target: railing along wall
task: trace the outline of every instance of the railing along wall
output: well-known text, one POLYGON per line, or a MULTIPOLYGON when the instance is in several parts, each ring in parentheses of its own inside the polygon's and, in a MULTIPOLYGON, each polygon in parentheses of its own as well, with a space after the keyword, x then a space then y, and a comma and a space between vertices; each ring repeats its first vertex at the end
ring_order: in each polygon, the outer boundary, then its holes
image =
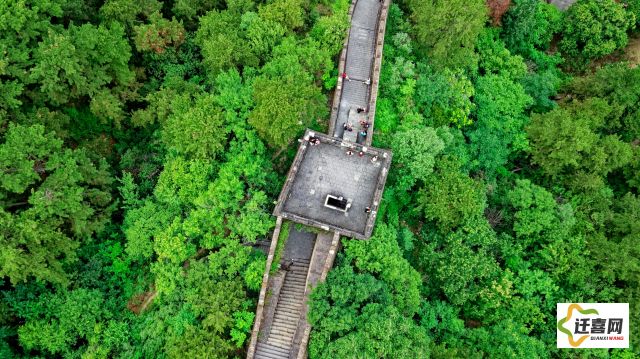
POLYGON ((255 319, 253 329, 252 327, 251 339, 247 351, 247 358, 253 358, 255 354, 261 323, 262 325, 264 307, 266 298, 271 267, 274 259, 275 252, 277 245, 282 223, 282 217, 277 217, 277 218, 267 259, 257 306, 255 319))
POLYGON ((349 40, 350 36, 352 16, 356 6, 357 0, 352 0, 348 14, 349 24, 346 39, 345 39, 338 64, 338 80, 334 94, 329 122, 329 129, 328 134, 333 137, 335 130, 335 126, 339 112, 342 95, 343 84, 344 80, 341 75, 345 72, 349 40))
MULTIPOLYGON (((327 257, 323 266, 321 274, 317 284, 324 282, 329 272, 333 265, 340 243, 340 232, 334 232, 330 248, 327 257)), ((299 350, 296 357, 298 359, 304 359, 307 355, 307 349, 311 328, 311 327, 307 319, 303 326, 298 328, 298 330, 303 330, 303 337, 300 344, 299 350)), ((305 294, 304 304, 305 318, 308 311, 308 299, 310 292, 316 287, 310 289, 305 294)))
POLYGON ((371 146, 375 126, 375 115, 379 81, 383 52, 384 38, 386 27, 386 22, 388 14, 388 10, 392 0, 384 0, 379 12, 378 22, 376 28, 376 39, 372 75, 369 96, 369 104, 368 108, 371 133, 365 140, 366 145, 371 146))

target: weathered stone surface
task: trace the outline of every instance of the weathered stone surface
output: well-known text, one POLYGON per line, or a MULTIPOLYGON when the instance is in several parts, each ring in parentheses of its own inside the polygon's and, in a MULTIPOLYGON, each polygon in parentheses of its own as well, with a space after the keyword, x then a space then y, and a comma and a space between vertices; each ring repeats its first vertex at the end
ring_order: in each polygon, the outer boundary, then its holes
POLYGON ((550 3, 557 7, 559 10, 563 11, 568 9, 571 5, 577 1, 578 0, 552 0, 548 2, 550 3))
POLYGON ((391 153, 386 150, 356 145, 324 135, 314 133, 308 130, 301 144, 273 214, 301 223, 338 232, 350 237, 365 239, 370 236, 379 204, 379 198, 383 189, 391 160, 391 153), (345 212, 325 207, 326 195, 342 196, 350 202, 351 207, 345 212), (319 138, 321 143, 311 146, 308 139, 312 136, 319 138), (346 154, 351 147, 352 155, 346 154), (369 211, 364 210, 368 207, 369 211))
MULTIPOLYGON (((349 11, 351 26, 338 66, 340 73, 346 73, 350 80, 339 79, 334 96, 330 120, 329 131, 334 137, 307 131, 292 166, 274 211, 278 221, 270 248, 251 339, 246 358, 304 358, 311 328, 306 319, 309 295, 318 283, 325 280, 339 250, 341 233, 350 237, 365 239, 371 235, 378 207, 391 161, 391 152, 384 150, 371 148, 374 120, 388 6, 391 0, 354 0, 349 11), (267 305, 273 310, 264 310, 266 291, 269 286, 269 271, 274 255, 282 217, 331 232, 320 233, 312 240, 313 235, 291 230, 282 258, 295 258, 295 263, 275 278, 277 293, 267 305), (351 112, 359 107, 367 109, 365 115, 370 124, 367 135, 353 137, 350 142, 341 140, 343 133, 342 127, 351 112), (327 193, 350 199, 352 205, 346 213, 323 207, 327 193), (308 145, 310 136, 319 137, 322 143, 314 146, 308 145), (348 146, 353 146, 354 155, 346 156, 348 146), (284 275, 284 280, 279 282, 280 275, 284 275)), ((359 131, 361 127, 355 126, 353 131, 359 131)))

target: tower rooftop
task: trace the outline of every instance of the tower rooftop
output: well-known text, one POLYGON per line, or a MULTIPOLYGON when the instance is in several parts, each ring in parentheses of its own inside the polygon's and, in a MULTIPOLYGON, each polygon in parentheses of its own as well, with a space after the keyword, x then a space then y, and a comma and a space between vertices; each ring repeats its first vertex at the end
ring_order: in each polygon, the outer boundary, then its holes
POLYGON ((386 180, 392 156, 390 151, 361 145, 329 136, 307 129, 296 154, 273 214, 297 222, 326 230, 337 231, 343 235, 359 239, 366 239, 371 236, 382 193, 386 180), (311 139, 318 139, 320 144, 312 144, 311 139))

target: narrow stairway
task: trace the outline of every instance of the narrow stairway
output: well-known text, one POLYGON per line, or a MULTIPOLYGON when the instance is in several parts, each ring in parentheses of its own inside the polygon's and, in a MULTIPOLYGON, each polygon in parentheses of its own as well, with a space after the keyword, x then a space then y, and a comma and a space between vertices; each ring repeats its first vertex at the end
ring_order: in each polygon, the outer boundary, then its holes
POLYGON ((284 279, 284 283, 279 295, 274 317, 269 334, 265 342, 257 342, 256 353, 255 358, 267 358, 271 359, 284 358, 289 358, 293 343, 293 339, 297 330, 304 296, 306 280, 309 267, 309 259, 293 259, 293 263, 289 268, 284 279))
POLYGON ((256 350, 255 358, 263 358, 272 359, 289 358, 290 353, 288 349, 284 349, 277 346, 272 345, 265 343, 258 342, 256 350))

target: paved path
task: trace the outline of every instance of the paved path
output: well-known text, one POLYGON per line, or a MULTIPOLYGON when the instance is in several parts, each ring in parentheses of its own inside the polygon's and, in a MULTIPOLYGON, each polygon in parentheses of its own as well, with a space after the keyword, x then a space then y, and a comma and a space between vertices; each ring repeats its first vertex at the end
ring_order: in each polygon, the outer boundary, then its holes
MULTIPOLYGON (((311 328, 307 321, 307 302, 311 292, 319 282, 324 280, 334 261, 339 245, 340 233, 325 232, 317 235, 295 231, 292 225, 284 250, 283 257, 285 262, 293 259, 294 263, 287 270, 281 269, 270 277, 269 272, 275 251, 282 218, 278 217, 277 225, 270 248, 253 330, 247 353, 247 359, 306 358, 306 349, 311 328)), ((350 109, 364 108, 371 112, 368 138, 356 137, 358 143, 371 143, 375 110, 368 107, 375 106, 375 94, 377 90, 382 42, 387 9, 390 0, 352 0, 351 25, 347 45, 341 56, 349 81, 340 81, 336 91, 338 103, 332 112, 330 129, 335 129, 333 136, 342 138, 343 124, 347 119, 350 109)), ((359 131, 361 127, 357 123, 353 131, 359 131)))
POLYGON ((288 358, 288 354, 291 350, 293 345, 293 341, 297 328, 303 304, 307 274, 309 269, 309 259, 295 259, 292 264, 285 272, 284 283, 278 295, 274 316, 268 332, 263 339, 258 341, 255 358, 288 358), (276 356, 267 349, 277 350, 288 353, 286 356, 276 356))
MULTIPOLYGON (((374 80, 372 71, 375 57, 376 33, 379 14, 382 4, 379 0, 357 0, 352 16, 346 55, 346 60, 344 72, 350 80, 342 81, 342 89, 336 122, 333 127, 335 131, 334 136, 343 138, 343 124, 348 122, 349 110, 360 108, 368 109, 372 84, 374 80)), ((363 143, 365 139, 359 135, 356 142, 363 143)), ((359 124, 355 123, 353 130, 359 132, 359 124)), ((371 127, 369 133, 373 132, 371 127)))

